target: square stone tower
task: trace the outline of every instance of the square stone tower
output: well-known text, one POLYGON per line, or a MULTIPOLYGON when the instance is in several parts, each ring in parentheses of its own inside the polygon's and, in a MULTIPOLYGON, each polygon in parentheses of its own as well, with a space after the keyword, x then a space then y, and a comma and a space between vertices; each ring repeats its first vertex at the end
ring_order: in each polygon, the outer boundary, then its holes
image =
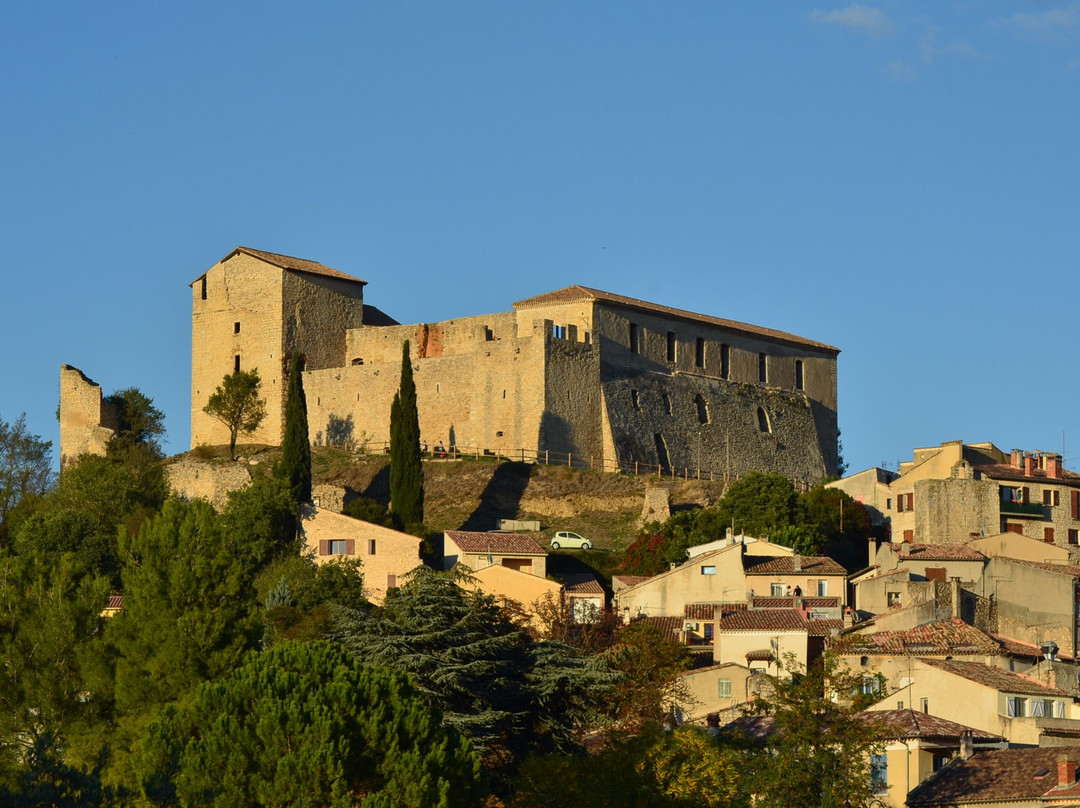
POLYGON ((228 443, 228 430, 202 410, 224 376, 238 370, 258 369, 268 416, 256 433, 241 437, 241 442, 281 444, 287 364, 294 350, 302 353, 307 371, 345 365, 345 332, 364 324, 363 288, 366 282, 316 262, 239 246, 192 282, 192 342, 191 445, 228 443))

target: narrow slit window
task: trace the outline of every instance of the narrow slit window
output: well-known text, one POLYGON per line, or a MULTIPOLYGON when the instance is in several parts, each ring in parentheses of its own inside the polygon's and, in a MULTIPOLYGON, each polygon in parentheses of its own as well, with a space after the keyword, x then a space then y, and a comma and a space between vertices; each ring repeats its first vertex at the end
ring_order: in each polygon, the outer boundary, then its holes
POLYGON ((768 383, 768 358, 766 353, 763 352, 758 354, 758 374, 759 382, 764 383, 768 383))
POLYGON ((762 407, 757 409, 759 431, 763 433, 770 433, 772 430, 768 414, 762 407))
POLYGON ((241 358, 239 354, 235 354, 234 357, 234 372, 239 372, 241 368, 241 358))
POLYGON ((240 322, 234 322, 234 334, 240 334, 241 330, 241 326, 240 322))
POLYGON ((795 389, 801 391, 804 389, 803 362, 802 360, 795 360, 795 389))
POLYGON ((705 365, 705 342, 704 338, 698 337, 695 342, 695 366, 698 368, 704 369, 705 365))
POLYGON ((677 344, 675 332, 669 331, 667 334, 667 361, 673 363, 676 361, 677 353, 677 344))
POLYGON ((207 297, 207 278, 204 276, 201 280, 201 299, 206 301, 207 297))
POLYGON ((631 353, 640 353, 641 349, 640 344, 640 331, 639 327, 636 323, 630 322, 629 325, 629 349, 631 353))
POLYGON ((728 380, 730 372, 730 347, 726 344, 721 344, 720 348, 721 362, 720 377, 728 380))

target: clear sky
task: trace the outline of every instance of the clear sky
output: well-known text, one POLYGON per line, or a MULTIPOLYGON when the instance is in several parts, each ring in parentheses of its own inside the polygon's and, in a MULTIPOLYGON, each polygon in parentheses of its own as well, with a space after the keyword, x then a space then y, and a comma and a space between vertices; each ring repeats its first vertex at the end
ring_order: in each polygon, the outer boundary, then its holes
POLYGON ((1066 451, 1066 464, 1080 471, 1080 378, 1075 337, 1080 288, 1080 2, 835 2, 353 0, 349 2, 11 2, 0 4, 0 237, 2 249, 0 416, 9 422, 25 410, 30 428, 56 444, 59 364, 77 365, 108 392, 137 385, 165 411, 170 453, 189 444, 190 282, 238 244, 312 259, 367 280, 366 300, 406 323, 509 310, 515 300, 578 283, 667 305, 794 332, 839 347, 839 418, 851 471, 910 458, 912 448, 949 440, 992 441, 1001 447, 1066 451))

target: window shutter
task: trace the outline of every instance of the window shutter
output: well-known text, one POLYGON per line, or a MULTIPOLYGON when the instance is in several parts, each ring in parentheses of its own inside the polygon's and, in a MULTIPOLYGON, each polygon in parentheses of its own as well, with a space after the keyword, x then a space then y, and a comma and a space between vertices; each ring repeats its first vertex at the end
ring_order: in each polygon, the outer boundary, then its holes
POLYGON ((396 587, 396 574, 387 574, 387 588, 391 588, 396 587))
POLYGON ((1070 492, 1071 502, 1071 517, 1075 520, 1080 519, 1080 491, 1074 490, 1070 492))
POLYGON ((346 539, 346 554, 351 556, 355 554, 355 539, 351 538, 346 539))
POLYGON ((330 544, 329 540, 319 540, 319 553, 321 556, 330 555, 330 544))
POLYGON ((1030 492, 1029 487, 1026 486, 1022 488, 1022 502, 1026 503, 1030 503, 1030 492))

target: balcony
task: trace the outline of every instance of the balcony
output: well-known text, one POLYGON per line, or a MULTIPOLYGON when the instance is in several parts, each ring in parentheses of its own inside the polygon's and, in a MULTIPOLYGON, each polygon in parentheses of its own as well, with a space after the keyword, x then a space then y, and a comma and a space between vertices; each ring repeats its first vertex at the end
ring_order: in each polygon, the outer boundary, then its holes
POLYGON ((1046 516, 1044 506, 1040 503, 1021 503, 1003 500, 1000 503, 1000 513, 1004 515, 1042 519, 1046 516))

